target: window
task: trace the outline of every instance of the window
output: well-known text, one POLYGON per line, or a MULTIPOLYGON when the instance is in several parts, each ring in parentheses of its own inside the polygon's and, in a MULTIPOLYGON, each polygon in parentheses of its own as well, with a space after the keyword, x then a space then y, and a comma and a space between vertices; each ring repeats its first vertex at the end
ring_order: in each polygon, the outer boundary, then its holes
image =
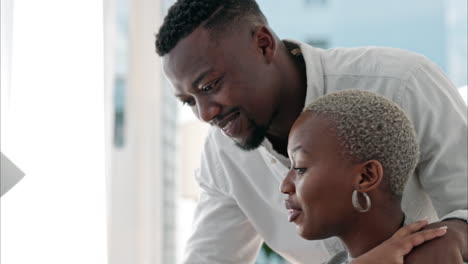
POLYGON ((4 86, 2 73, 2 120, 1 150, 25 172, 25 177, 1 198, 1 263, 8 264, 41 263, 57 264, 107 263, 106 230, 106 194, 104 146, 104 121, 102 3, 94 0, 74 1, 56 1, 14 0, 14 8, 6 10, 4 4, 11 1, 2 1, 2 30, 4 25, 4 10, 11 16, 11 75, 11 88, 4 86))

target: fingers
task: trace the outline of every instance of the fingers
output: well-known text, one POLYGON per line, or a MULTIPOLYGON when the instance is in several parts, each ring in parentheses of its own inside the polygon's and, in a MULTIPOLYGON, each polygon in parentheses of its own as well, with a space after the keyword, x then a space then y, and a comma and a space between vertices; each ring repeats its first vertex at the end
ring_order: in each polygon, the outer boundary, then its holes
POLYGON ((427 225, 428 225, 428 218, 426 217, 416 222, 415 222, 402 227, 392 236, 395 237, 404 237, 417 231, 418 231, 427 225))
POLYGON ((445 234, 447 231, 447 226, 442 226, 444 227, 435 228, 422 231, 412 234, 407 238, 410 243, 411 243, 413 247, 415 247, 425 242, 441 236, 445 234))
POLYGON ((444 227, 435 228, 417 232, 410 235, 405 238, 404 239, 401 243, 401 248, 403 256, 404 255, 408 254, 413 248, 423 243, 438 237, 445 235, 447 231, 447 226, 442 226, 444 227))

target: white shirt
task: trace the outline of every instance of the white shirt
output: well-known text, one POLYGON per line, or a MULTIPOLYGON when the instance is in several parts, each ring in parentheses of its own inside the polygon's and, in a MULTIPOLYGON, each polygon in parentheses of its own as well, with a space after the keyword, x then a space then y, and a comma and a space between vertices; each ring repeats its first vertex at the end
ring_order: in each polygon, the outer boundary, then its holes
MULTIPOLYGON (((410 177, 403 196, 402 206, 407 216, 413 220, 428 216, 433 220, 447 215, 467 219, 467 108, 457 90, 438 67, 423 56, 399 49, 370 47, 362 48, 343 48, 322 50, 298 42, 306 63, 307 79, 306 105, 322 95, 346 89, 361 89, 378 93, 398 103, 408 114, 416 129, 421 155, 416 174, 410 177)), ((247 152, 240 149, 217 129, 213 128, 208 135, 202 156, 201 169, 195 174, 201 188, 201 193, 194 220, 194 232, 186 245, 185 264, 227 263, 253 263, 263 240, 274 250, 291 263, 322 263, 344 248, 336 238, 319 241, 307 241, 298 236, 294 225, 287 221, 287 212, 283 203, 285 196, 279 191, 279 187, 288 170, 289 160, 273 150, 267 139, 258 149, 247 152)))

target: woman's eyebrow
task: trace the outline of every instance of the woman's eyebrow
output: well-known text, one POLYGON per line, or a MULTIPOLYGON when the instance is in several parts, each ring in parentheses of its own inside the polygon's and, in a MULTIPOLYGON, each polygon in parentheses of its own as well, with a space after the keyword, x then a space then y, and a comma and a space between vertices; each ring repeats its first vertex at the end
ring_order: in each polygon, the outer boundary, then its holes
POLYGON ((298 151, 299 151, 305 154, 310 154, 306 149, 301 146, 303 145, 296 145, 293 149, 292 147, 291 154, 292 154, 298 151))

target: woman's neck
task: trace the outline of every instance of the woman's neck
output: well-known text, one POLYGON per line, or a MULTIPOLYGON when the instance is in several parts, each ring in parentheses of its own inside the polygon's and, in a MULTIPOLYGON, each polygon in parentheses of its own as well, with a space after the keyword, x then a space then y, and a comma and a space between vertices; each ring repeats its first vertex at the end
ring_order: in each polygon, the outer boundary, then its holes
POLYGON ((351 257, 355 258, 369 251, 391 237, 403 224, 405 216, 399 205, 398 208, 393 208, 375 209, 361 215, 357 221, 351 224, 346 233, 338 236, 345 244, 351 257))

